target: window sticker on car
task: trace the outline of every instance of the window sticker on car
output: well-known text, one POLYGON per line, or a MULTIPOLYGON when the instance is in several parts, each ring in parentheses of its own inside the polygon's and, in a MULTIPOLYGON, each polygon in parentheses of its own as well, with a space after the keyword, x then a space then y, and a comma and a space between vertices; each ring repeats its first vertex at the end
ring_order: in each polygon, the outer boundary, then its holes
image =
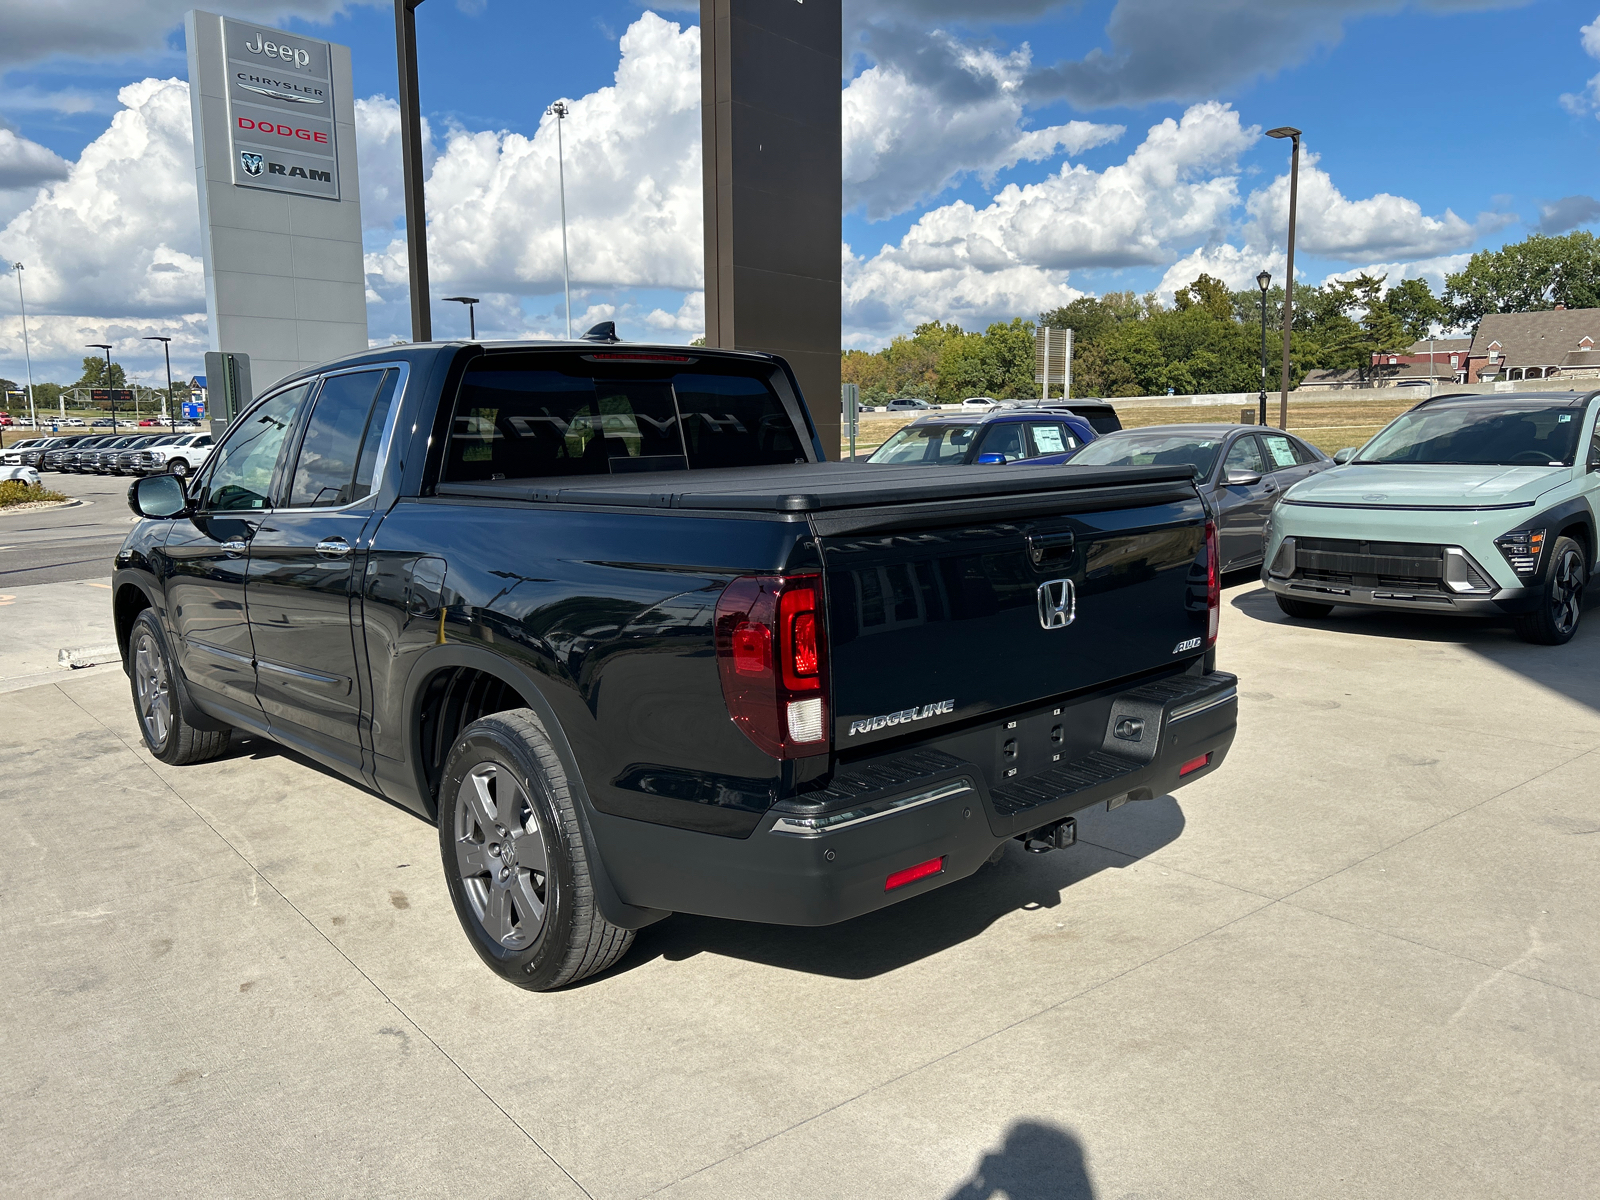
POLYGON ((1058 426, 1034 426, 1033 435, 1035 444, 1040 454, 1060 453, 1065 451, 1066 447, 1063 442, 1063 432, 1058 426))
POLYGON ((1560 414, 1558 417, 1558 423, 1567 423, 1571 422, 1573 418, 1571 414, 1560 414))

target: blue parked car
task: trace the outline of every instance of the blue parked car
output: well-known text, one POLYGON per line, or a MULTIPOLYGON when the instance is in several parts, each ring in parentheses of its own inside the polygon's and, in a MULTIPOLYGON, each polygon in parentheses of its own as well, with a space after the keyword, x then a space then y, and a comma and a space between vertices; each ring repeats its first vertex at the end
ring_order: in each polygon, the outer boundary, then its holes
POLYGON ((872 464, 894 465, 905 464, 941 465, 964 464, 1002 465, 1022 461, 1039 465, 1063 463, 1097 436, 1088 419, 1064 408, 1027 407, 998 409, 984 414, 955 414, 923 417, 899 429, 866 460, 872 464))

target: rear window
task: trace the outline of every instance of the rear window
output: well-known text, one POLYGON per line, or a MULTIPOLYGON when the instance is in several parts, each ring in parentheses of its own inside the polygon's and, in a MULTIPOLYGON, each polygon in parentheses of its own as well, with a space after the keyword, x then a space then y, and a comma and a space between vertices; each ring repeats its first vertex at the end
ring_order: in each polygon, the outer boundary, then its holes
POLYGON ((582 355, 521 355, 482 359, 465 375, 456 405, 443 472, 444 481, 626 473, 640 471, 783 464, 807 460, 784 402, 765 379, 701 363, 687 369, 629 364, 614 369, 585 361, 582 355))

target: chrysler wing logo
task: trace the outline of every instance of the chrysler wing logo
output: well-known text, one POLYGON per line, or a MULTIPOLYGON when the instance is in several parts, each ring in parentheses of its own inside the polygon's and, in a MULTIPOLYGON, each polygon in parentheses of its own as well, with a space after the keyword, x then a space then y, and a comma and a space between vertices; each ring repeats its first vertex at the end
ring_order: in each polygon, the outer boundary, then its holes
POLYGON ((1064 628, 1075 620, 1075 590, 1071 579, 1057 579, 1038 585, 1037 599, 1040 624, 1046 630, 1064 628))
POLYGON ((267 87, 256 86, 241 82, 237 85, 243 89, 272 98, 279 100, 305 104, 323 104, 321 99, 306 96, 267 87))
POLYGON ((263 163, 263 156, 257 153, 241 152, 240 157, 241 166, 246 174, 253 177, 258 176, 262 173, 263 163))

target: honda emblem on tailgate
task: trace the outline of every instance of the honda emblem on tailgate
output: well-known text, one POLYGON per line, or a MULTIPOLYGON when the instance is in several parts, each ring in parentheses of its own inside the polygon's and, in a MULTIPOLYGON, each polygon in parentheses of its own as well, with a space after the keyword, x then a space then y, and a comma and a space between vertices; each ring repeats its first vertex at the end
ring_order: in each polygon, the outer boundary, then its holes
POLYGON ((1057 579, 1038 585, 1038 609, 1041 626, 1047 630, 1063 628, 1071 624, 1075 618, 1075 591, 1071 579, 1057 579))

